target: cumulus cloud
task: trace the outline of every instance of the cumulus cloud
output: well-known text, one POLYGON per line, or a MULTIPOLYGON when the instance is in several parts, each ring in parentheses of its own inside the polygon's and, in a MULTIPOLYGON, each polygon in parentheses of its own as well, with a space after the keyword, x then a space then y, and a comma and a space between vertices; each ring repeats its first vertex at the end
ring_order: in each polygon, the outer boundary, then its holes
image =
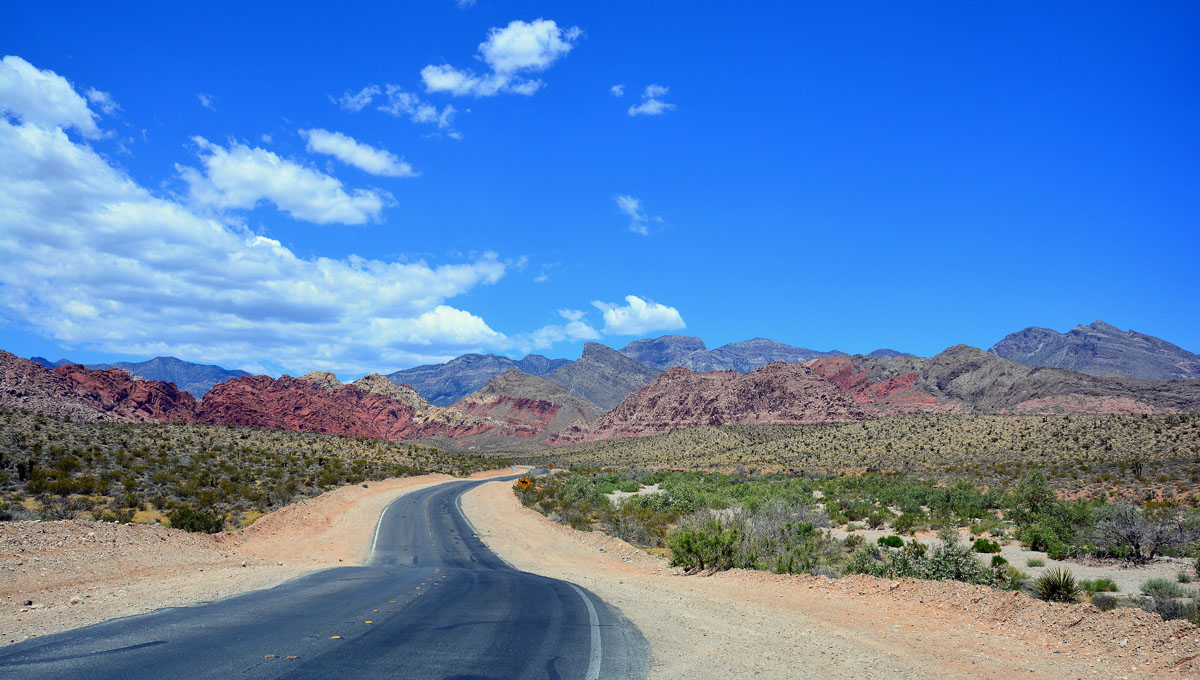
POLYGON ((396 177, 414 177, 418 175, 408 163, 387 151, 364 144, 340 132, 332 132, 322 129, 299 130, 299 134, 307 140, 307 150, 311 153, 318 153, 330 155, 347 164, 374 175, 396 177))
POLYGON ((592 302, 593 306, 601 311, 605 322, 603 329, 604 334, 627 335, 641 335, 656 331, 684 329, 686 325, 677 309, 658 303, 651 302, 634 295, 627 295, 625 306, 598 301, 592 302))
POLYGON ((103 136, 96 123, 97 116, 66 79, 50 70, 39 70, 21 57, 11 55, 0 58, 0 112, 30 124, 48 128, 75 129, 85 137, 95 139, 103 136))
POLYGON ((532 22, 517 20, 510 22, 506 27, 490 29, 487 39, 478 46, 479 58, 489 66, 490 72, 478 75, 469 69, 459 69, 448 64, 428 65, 421 70, 421 77, 428 92, 444 92, 457 96, 487 97, 506 92, 531 96, 544 84, 541 80, 525 78, 522 74, 544 71, 569 52, 582 34, 578 27, 561 28, 552 20, 538 19, 532 22))
POLYGON ((665 112, 674 109, 675 105, 661 100, 670 92, 668 87, 655 84, 651 84, 646 87, 642 95, 641 103, 630 107, 628 111, 628 116, 649 115, 660 115, 665 112))
POLYGON ((629 219, 629 231, 645 236, 650 234, 649 227, 651 223, 663 223, 662 217, 656 216, 649 216, 643 211, 640 199, 634 196, 626 194, 618 194, 614 198, 619 210, 629 219))
POLYGON ((280 210, 298 219, 319 224, 361 224, 378 219, 381 211, 390 196, 382 191, 357 189, 347 192, 340 181, 319 171, 282 158, 270 151, 233 142, 227 149, 198 136, 192 138, 198 149, 203 172, 194 168, 176 165, 177 170, 189 186, 189 195, 195 205, 220 209, 252 209, 262 201, 270 201, 280 210))
MULTIPOLYGON (((42 116, 35 121, 22 115, 20 123, 0 117, 0 262, 0 316, 67 345, 109 352, 147 355, 171 354, 237 366, 268 356, 276 366, 306 371, 314 368, 358 372, 446 359, 466 351, 508 347, 512 341, 474 314, 447 304, 450 299, 503 278, 507 266, 490 252, 461 263, 390 262, 353 256, 302 258, 276 240, 244 230, 148 191, 84 144, 74 143, 61 128, 62 118, 42 116)), ((234 163, 244 155, 272 166, 287 163, 237 145, 225 149, 200 141, 215 176, 224 177, 220 163, 234 163)), ((216 191, 232 205, 251 200, 231 194, 219 183, 216 191)), ((301 172, 292 178, 311 183, 301 172)))
POLYGON ((625 88, 624 84, 618 84, 610 87, 610 92, 612 96, 619 98, 624 96, 625 92, 625 88))

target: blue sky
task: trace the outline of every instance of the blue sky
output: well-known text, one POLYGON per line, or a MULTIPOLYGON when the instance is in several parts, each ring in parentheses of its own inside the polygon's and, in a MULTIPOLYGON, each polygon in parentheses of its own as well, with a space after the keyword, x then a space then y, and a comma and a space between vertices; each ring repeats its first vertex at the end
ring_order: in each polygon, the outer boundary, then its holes
POLYGON ((928 355, 960 342, 984 347, 1030 324, 1062 330, 1100 318, 1199 351, 1200 154, 1200 11, 1195 4, 796 3, 785 9, 690 3, 457 3, 447 0, 418 3, 346 3, 336 8, 210 2, 200 6, 5 3, 0 12, 0 154, 0 346, 18 354, 93 360, 169 355, 274 373, 327 369, 345 376, 396 369, 475 351, 574 357, 588 338, 619 347, 632 339, 672 332, 701 336, 711 347, 760 335, 806 347, 860 352, 883 346, 928 355))

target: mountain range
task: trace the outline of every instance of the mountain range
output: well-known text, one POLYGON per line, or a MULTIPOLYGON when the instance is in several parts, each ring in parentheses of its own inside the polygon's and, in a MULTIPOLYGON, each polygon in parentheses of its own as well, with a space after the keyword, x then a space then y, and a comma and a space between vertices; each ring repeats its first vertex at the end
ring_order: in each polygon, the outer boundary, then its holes
POLYGON ((1153 380, 1200 379, 1200 356, 1158 338, 1133 331, 1123 331, 1102 321, 1097 321, 1089 325, 1080 325, 1063 334, 1046 328, 1032 327, 1010 334, 992 347, 990 351, 998 356, 1033 366, 1061 368, 1103 377, 1117 376, 1153 380))
MULTIPOLYGON (((199 400, 215 385, 229 379, 251 375, 247 371, 226 369, 215 365, 191 363, 172 357, 157 357, 148 361, 89 364, 85 366, 90 369, 120 369, 142 379, 175 383, 178 388, 191 394, 199 400)), ((35 356, 30 359, 48 368, 56 368, 75 363, 65 359, 52 362, 44 358, 35 356)))
POLYGON ((443 364, 425 365, 393 372, 385 376, 399 385, 408 385, 434 405, 447 406, 484 386, 492 378, 513 369, 529 375, 544 375, 570 363, 568 359, 550 359, 541 355, 530 354, 519 361, 495 354, 466 354, 443 364))
POLYGON ((1189 371, 1188 353, 1167 342, 1097 323, 1062 334, 1030 328, 1008 337, 989 352, 959 344, 929 358, 880 349, 866 356, 814 351, 759 338, 709 350, 699 338, 671 336, 631 342, 620 350, 589 342, 575 361, 530 355, 519 361, 495 355, 466 355, 442 365, 417 367, 385 376, 375 373, 345 385, 331 373, 315 371, 297 378, 258 376, 166 358, 108 368, 31 361, 0 351, 0 408, 28 410, 74 420, 125 422, 181 422, 325 432, 386 439, 421 439, 474 451, 516 445, 558 445, 611 437, 641 436, 701 425, 841 423, 911 413, 1200 413, 1200 379, 1150 380, 1031 365, 1002 357, 1010 352, 1029 361, 1068 357, 1080 366, 1125 372, 1148 368, 1173 376, 1189 371), (199 390, 222 373, 240 374, 212 385, 199 402, 173 380, 145 379, 144 374, 174 376, 199 390), (1050 352, 1054 343, 1070 347, 1092 346, 1093 351, 1050 352), (398 376, 417 385, 398 384, 398 376))

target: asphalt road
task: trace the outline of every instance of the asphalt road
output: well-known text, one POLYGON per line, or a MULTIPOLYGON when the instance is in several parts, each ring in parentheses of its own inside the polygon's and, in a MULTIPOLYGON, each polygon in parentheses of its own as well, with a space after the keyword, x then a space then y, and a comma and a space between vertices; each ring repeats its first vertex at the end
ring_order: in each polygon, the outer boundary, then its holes
POLYGON ((166 609, 38 638, 0 649, 0 678, 319 678, 570 679, 644 677, 649 649, 640 632, 615 609, 576 585, 512 569, 481 542, 457 505, 460 495, 481 482, 453 482, 404 495, 388 506, 381 517, 367 566, 329 569, 270 588, 198 606, 166 609))

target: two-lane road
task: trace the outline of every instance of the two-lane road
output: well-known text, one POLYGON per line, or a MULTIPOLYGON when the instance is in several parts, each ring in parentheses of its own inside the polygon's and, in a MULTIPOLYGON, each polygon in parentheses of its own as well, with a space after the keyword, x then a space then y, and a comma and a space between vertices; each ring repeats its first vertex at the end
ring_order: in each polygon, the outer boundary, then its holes
POLYGON ((648 646, 639 631, 614 608, 573 584, 518 571, 506 564, 481 542, 457 505, 460 495, 482 482, 452 482, 403 495, 387 507, 380 520, 367 566, 325 570, 266 589, 199 606, 161 610, 23 642, 0 650, 0 676, 19 678, 322 678, 385 677, 410 678, 642 678, 648 662, 648 646))

